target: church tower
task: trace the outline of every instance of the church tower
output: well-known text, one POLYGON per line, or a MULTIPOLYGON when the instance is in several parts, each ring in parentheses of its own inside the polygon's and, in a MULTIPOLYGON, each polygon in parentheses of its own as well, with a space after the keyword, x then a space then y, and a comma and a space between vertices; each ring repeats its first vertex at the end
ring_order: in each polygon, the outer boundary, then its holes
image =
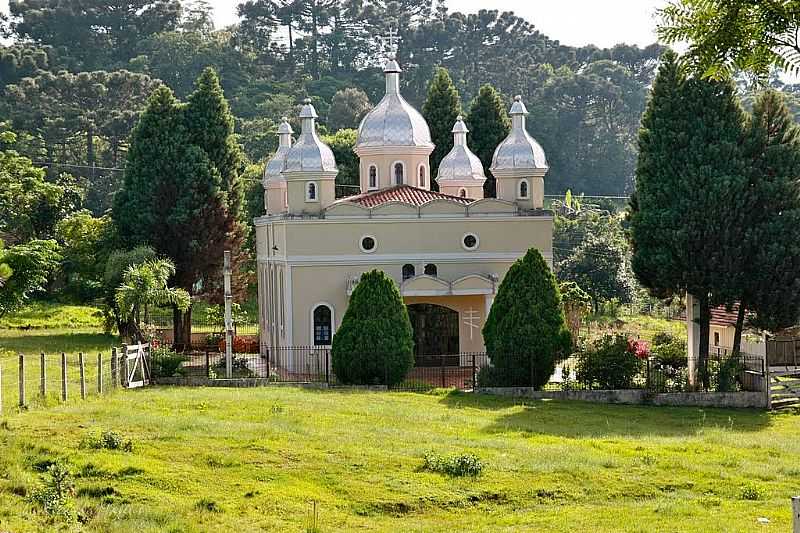
POLYGON ((484 198, 483 185, 486 179, 481 161, 467 146, 467 135, 469 131, 461 116, 458 116, 452 131, 454 138, 454 145, 450 152, 443 158, 440 164, 436 180, 439 186, 440 192, 448 195, 474 199, 480 199, 484 198))
POLYGON ((391 31, 389 35, 389 50, 384 68, 386 80, 386 92, 382 100, 364 118, 359 126, 357 141, 354 150, 360 160, 360 185, 362 193, 400 185, 408 185, 430 190, 429 156, 434 148, 427 123, 420 113, 401 96, 399 86, 401 70, 396 60, 397 47, 396 32, 391 31))
POLYGON ((287 184, 285 179, 282 174, 285 164, 287 155, 292 145, 292 137, 293 131, 288 121, 287 117, 283 117, 282 122, 278 129, 279 141, 279 145, 277 150, 273 157, 267 162, 264 173, 263 180, 265 208, 267 214, 272 215, 286 212, 288 207, 287 188, 287 184))
POLYGON ((318 116, 310 99, 306 99, 299 115, 302 125, 302 130, 297 142, 288 150, 282 175, 286 181, 288 201, 288 212, 293 215, 317 215, 335 200, 335 178, 338 172, 334 156, 330 148, 320 140, 316 132, 316 120, 318 116))
POLYGON ((544 177, 548 170, 545 154, 539 143, 528 134, 525 123, 528 112, 520 96, 516 96, 510 111, 512 126, 508 137, 502 141, 495 151, 490 169, 496 180, 497 198, 517 203, 521 209, 529 210, 542 209, 544 204, 544 177))

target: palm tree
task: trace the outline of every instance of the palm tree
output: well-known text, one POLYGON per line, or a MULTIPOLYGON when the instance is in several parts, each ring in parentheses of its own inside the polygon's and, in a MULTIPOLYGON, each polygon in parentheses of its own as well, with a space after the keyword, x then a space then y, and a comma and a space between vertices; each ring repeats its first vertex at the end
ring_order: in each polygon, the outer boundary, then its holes
POLYGON ((167 305, 174 305, 182 312, 189 308, 190 302, 190 296, 187 291, 179 288, 172 288, 168 286, 168 281, 175 273, 175 265, 170 259, 154 259, 128 267, 123 276, 122 284, 116 290, 115 298, 123 320, 132 322, 131 335, 136 342, 144 342, 144 336, 140 327, 142 311, 146 323, 149 319, 149 310, 150 306, 167 305))

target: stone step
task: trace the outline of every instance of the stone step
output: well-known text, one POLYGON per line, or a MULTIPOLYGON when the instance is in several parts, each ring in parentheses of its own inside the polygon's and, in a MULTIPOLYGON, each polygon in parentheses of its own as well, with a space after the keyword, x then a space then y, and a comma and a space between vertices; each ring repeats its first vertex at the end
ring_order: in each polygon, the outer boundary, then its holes
POLYGON ((783 409, 787 408, 800 407, 800 399, 794 398, 786 398, 784 399, 772 400, 771 405, 771 409, 783 409))

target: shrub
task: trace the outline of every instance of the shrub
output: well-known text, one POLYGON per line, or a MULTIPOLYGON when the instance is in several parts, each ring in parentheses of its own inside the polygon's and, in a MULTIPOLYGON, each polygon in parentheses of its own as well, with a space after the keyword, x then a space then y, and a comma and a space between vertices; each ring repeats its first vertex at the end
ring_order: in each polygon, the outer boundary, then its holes
POLYGON ((469 453, 444 457, 431 452, 425 455, 423 464, 421 468, 423 470, 445 474, 454 477, 477 477, 483 472, 484 464, 476 455, 469 453))
POLYGON ((107 430, 98 435, 90 435, 84 438, 81 445, 86 448, 95 449, 118 450, 126 452, 133 452, 133 442, 129 439, 125 439, 122 435, 111 430, 107 430))
POLYGON ((754 501, 760 500, 763 496, 763 491, 760 487, 752 483, 748 483, 741 487, 740 494, 741 499, 747 500, 754 501))
POLYGON ((595 388, 614 390, 631 388, 635 378, 642 369, 643 360, 636 356, 635 347, 624 335, 606 335, 579 353, 576 369, 577 380, 595 388))
POLYGON ((686 368, 688 365, 688 359, 686 341, 675 337, 667 333, 662 332, 655 335, 652 342, 652 355, 657 363, 676 369, 686 368))
POLYGON ((401 382, 414 365, 413 346, 413 332, 406 307, 393 280, 382 271, 374 270, 364 274, 352 293, 348 307, 341 324, 332 341, 332 367, 338 380, 347 384, 379 384, 394 385, 401 382))
POLYGON ((744 369, 743 365, 738 358, 730 357, 721 361, 709 361, 709 372, 712 377, 711 384, 712 388, 718 392, 735 392, 739 390, 739 376, 744 369))
POLYGON ((488 354, 494 368, 489 375, 500 386, 531 386, 539 389, 548 382, 554 371, 556 362, 568 354, 572 344, 570 332, 566 327, 564 313, 561 307, 561 298, 555 278, 538 250, 530 249, 523 258, 513 264, 503 279, 483 329, 483 334, 488 354))
POLYGON ((77 517, 72 500, 74 493, 74 484, 71 473, 65 463, 57 460, 47 468, 45 481, 43 486, 35 488, 29 498, 30 502, 41 507, 48 515, 70 521, 74 521, 77 517))
POLYGON ((209 512, 218 513, 222 512, 222 509, 216 501, 206 498, 202 498, 195 503, 195 508, 201 511, 205 511, 209 512))
POLYGON ((151 356, 151 372, 154 377, 172 377, 179 373, 182 365, 187 359, 186 357, 173 351, 166 347, 161 347, 152 351, 151 356))

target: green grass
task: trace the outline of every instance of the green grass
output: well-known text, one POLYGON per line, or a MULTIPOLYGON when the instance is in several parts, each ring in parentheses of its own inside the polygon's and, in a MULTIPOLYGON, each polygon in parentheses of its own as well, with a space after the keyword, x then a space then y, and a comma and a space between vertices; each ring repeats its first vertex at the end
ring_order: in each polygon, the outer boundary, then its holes
POLYGON ((35 302, 14 313, 0 318, 0 329, 16 329, 25 328, 29 330, 35 329, 73 328, 102 330, 103 322, 102 312, 99 308, 90 306, 70 305, 42 302, 35 302))
POLYGON ((595 339, 607 333, 623 333, 649 340, 658 333, 668 333, 678 338, 686 338, 686 326, 684 320, 674 320, 641 314, 633 314, 623 313, 618 316, 593 316, 588 319, 588 327, 582 328, 582 335, 588 335, 588 339, 595 339))
POLYGON ((76 506, 84 520, 82 531, 303 531, 310 525, 314 501, 318 512, 317 531, 591 531, 595 532, 640 531, 786 531, 790 529, 790 499, 800 484, 800 417, 743 410, 704 410, 516 400, 441 392, 423 394, 304 390, 277 386, 251 389, 161 388, 118 392, 108 397, 8 415, 0 425, 0 531, 37 531, 57 528, 24 497, 42 482, 41 469, 55 459, 67 460, 76 478, 76 506), (446 456, 474 453, 485 466, 480 477, 454 477, 421 469, 426 452, 446 456), (80 445, 88 436, 110 429, 133 441, 133 452, 88 449, 80 445), (758 526, 758 517, 768 517, 770 525, 758 526))

